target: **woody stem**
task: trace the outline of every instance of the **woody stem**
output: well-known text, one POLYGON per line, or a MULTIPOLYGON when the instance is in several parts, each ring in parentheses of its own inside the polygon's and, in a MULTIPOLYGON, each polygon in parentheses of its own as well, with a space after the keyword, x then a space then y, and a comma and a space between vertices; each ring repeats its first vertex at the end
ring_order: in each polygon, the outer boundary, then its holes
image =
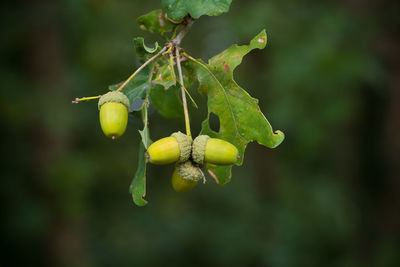
POLYGON ((158 57, 167 50, 167 47, 165 46, 155 55, 148 60, 142 65, 126 80, 117 90, 117 91, 121 91, 130 81, 131 79, 145 67, 155 59, 158 57))
POLYGON ((186 94, 184 86, 182 71, 181 65, 179 52, 179 48, 177 47, 175 47, 175 51, 176 61, 179 77, 181 88, 182 101, 183 105, 185 119, 186 133, 190 138, 191 136, 190 121, 189 116, 186 98, 186 94))

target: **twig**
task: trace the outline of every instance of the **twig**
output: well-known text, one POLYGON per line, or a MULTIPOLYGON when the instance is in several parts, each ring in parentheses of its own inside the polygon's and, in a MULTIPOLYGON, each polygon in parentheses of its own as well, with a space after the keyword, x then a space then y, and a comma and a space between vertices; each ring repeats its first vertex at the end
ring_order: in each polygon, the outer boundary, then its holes
MULTIPOLYGON (((181 85, 184 89, 187 95, 191 101, 193 105, 196 109, 198 109, 198 105, 197 104, 193 98, 185 87, 184 85, 181 85)), ((180 83, 179 80, 178 82, 180 83)))
POLYGON ((215 181, 218 185, 219 183, 219 181, 217 177, 211 170, 207 169, 207 170, 210 175, 215 181))
POLYGON ((148 60, 142 65, 126 80, 117 90, 117 91, 121 91, 130 81, 134 76, 150 63, 155 59, 165 52, 167 49, 167 47, 165 45, 159 52, 148 60))
POLYGON ((176 61, 178 70, 179 77, 181 88, 182 99, 184 111, 185 121, 186 130, 186 134, 190 137, 191 137, 191 133, 189 116, 186 98, 186 94, 185 92, 183 78, 180 60, 179 53, 179 49, 177 48, 175 48, 176 61))
MULTIPOLYGON (((150 63, 165 52, 167 49, 167 47, 165 45, 159 52, 148 60, 142 65, 125 81, 116 91, 121 91, 130 81, 133 77, 143 69, 150 63)), ((82 101, 86 101, 100 98, 101 96, 100 94, 99 96, 85 97, 81 98, 77 98, 71 102, 76 104, 82 101)))
POLYGON ((86 97, 78 98, 74 98, 76 99, 71 102, 74 104, 76 104, 82 101, 87 101, 100 98, 102 96, 100 95, 98 96, 86 97))
MULTIPOLYGON (((182 21, 182 24, 185 23, 185 26, 171 42, 166 44, 158 53, 149 59, 134 72, 116 91, 121 91, 135 76, 138 73, 142 70, 150 63, 164 53, 167 49, 171 49, 171 47, 175 47, 178 46, 184 37, 188 32, 190 28, 194 21, 194 19, 189 16, 182 21)), ((80 98, 76 98, 71 102, 74 103, 78 103, 82 101, 86 101, 101 98, 101 94, 100 96, 84 97, 80 98)), ((179 53, 178 54, 178 60, 179 64, 178 69, 182 68, 180 66, 179 53)), ((190 135, 190 125, 189 127, 189 131, 188 135, 190 135)), ((185 99, 184 101, 186 104, 186 99, 187 98, 183 97, 185 99)), ((183 83, 183 78, 181 81, 182 85, 183 83)), ((185 117, 189 117, 186 114, 185 115, 185 117)), ((181 73, 181 70, 180 70, 180 74, 182 77, 181 73)), ((176 50, 178 53, 178 48, 176 50)), ((187 106, 186 109, 187 111, 187 106)))
POLYGON ((185 26, 172 41, 172 43, 176 46, 178 46, 181 42, 184 37, 188 32, 190 28, 194 22, 195 20, 193 18, 189 17, 186 19, 187 23, 185 26))

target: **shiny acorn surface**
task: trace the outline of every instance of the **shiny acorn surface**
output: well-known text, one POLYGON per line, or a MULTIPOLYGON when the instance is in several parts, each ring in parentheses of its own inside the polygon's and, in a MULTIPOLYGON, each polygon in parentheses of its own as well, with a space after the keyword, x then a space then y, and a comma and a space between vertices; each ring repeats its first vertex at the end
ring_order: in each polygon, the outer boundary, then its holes
POLYGON ((215 138, 209 138, 206 144, 205 152, 204 157, 204 161, 210 163, 218 165, 231 165, 236 163, 238 155, 238 151, 236 147, 230 143, 224 140, 215 138))
POLYGON ((175 169, 172 175, 172 181, 171 179, 173 189, 177 192, 187 192, 191 190, 197 183, 197 181, 195 181, 184 179, 179 175, 176 169, 175 169))
POLYGON ((147 153, 149 157, 149 161, 154 164, 158 164, 159 165, 172 163, 178 161, 180 158, 180 150, 178 142, 175 137, 171 136, 170 137, 166 137, 159 140, 155 142, 150 145, 147 151, 147 153))
POLYGON ((123 104, 116 102, 110 102, 102 105, 100 109, 100 121, 101 127, 105 135, 113 139, 120 137, 125 131, 127 126, 128 118, 128 111, 127 107, 123 104))

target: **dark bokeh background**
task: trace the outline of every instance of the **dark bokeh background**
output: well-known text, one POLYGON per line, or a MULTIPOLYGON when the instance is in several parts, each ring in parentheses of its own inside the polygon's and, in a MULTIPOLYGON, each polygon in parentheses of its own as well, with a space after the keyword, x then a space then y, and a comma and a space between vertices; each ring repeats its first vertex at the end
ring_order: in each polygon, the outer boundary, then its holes
MULTIPOLYGON (((144 36, 149 44, 157 39, 139 29, 135 21, 138 16, 161 6, 160 0, 31 0, 2 3, 0 44, 1 50, 0 76, 2 85, 0 99, 2 165, 1 176, 1 261, 4 266, 387 266, 400 266, 400 65, 399 2, 395 0, 346 0, 334 1, 290 0, 233 0, 230 12, 219 17, 201 17, 182 44, 190 54, 205 60, 234 43, 245 44, 263 29, 267 29, 269 40, 265 50, 252 52, 235 73, 237 82, 259 100, 261 108, 275 128, 285 131, 286 141, 276 149, 271 150, 252 143, 248 147, 243 167, 234 167, 232 182, 222 187, 211 182, 183 195, 175 193, 170 186, 170 174, 174 166, 148 166, 147 207, 139 208, 134 205, 127 190, 137 166, 140 121, 132 116, 126 135, 114 142, 104 137, 99 126, 96 101, 72 106, 71 99, 103 93, 109 85, 126 78, 138 65, 131 41, 132 37, 144 36)), ((154 110, 149 121, 154 140, 184 128, 182 120, 167 121, 154 110)), ((193 132, 197 134, 205 112, 192 110, 193 132)), ((193 93, 201 104, 205 98, 193 93)))

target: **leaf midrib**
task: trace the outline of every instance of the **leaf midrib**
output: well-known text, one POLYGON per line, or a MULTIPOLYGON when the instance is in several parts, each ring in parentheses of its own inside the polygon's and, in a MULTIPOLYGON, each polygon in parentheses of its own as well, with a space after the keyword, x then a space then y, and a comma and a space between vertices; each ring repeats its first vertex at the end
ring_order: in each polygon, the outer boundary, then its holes
POLYGON ((218 79, 211 71, 207 66, 199 61, 194 59, 195 58, 190 57, 191 60, 198 64, 206 70, 212 78, 216 81, 220 88, 223 92, 231 114, 232 118, 234 122, 236 135, 240 137, 241 139, 246 140, 240 133, 237 126, 238 122, 237 122, 233 111, 232 106, 230 102, 226 92, 224 88, 218 79))

